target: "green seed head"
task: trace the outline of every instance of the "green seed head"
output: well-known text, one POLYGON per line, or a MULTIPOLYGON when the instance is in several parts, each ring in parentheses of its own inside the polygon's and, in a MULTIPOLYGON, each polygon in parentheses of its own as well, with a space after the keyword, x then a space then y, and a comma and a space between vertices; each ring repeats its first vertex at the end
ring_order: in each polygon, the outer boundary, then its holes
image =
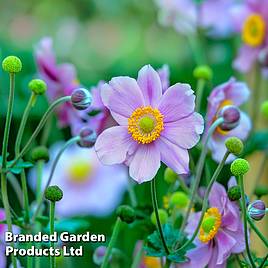
POLYGON ((31 154, 31 158, 33 162, 38 162, 36 161, 42 160, 46 162, 50 161, 49 160, 49 153, 48 149, 44 146, 37 146, 39 147, 35 147, 32 151, 31 154))
POLYGON ((57 186, 50 186, 46 189, 45 194, 45 198, 50 201, 52 202, 56 202, 61 200, 63 197, 63 193, 61 189, 57 186))
POLYGON ((185 208, 187 205, 189 201, 189 200, 188 196, 183 192, 179 191, 174 193, 173 193, 170 198, 170 202, 169 202, 171 207, 181 208, 185 208))
POLYGON ((116 211, 117 216, 120 217, 121 220, 129 224, 133 222, 135 220, 136 216, 136 214, 133 208, 127 205, 122 205, 118 207, 116 211))
POLYGON ((233 154, 237 156, 239 156, 242 152, 244 148, 244 146, 242 142, 239 138, 235 137, 231 137, 229 138, 225 141, 225 145, 228 151, 233 154))
POLYGON ((231 165, 231 167, 230 169, 233 175, 237 177, 240 176, 244 175, 245 174, 249 171, 250 167, 250 166, 247 160, 239 158, 235 160, 234 160, 231 165))
MULTIPOLYGON (((168 219, 168 215, 166 211, 163 209, 158 209, 158 211, 160 222, 162 225, 166 223, 168 219)), ((155 225, 157 225, 157 222, 155 213, 154 211, 151 215, 151 222, 155 225)))
POLYGON ((205 232, 208 233, 212 230, 215 225, 216 220, 215 217, 209 217, 205 219, 204 219, 202 223, 202 227, 205 232))
POLYGON ((148 116, 144 116, 146 117, 141 118, 139 122, 139 126, 141 130, 145 133, 151 133, 155 126, 155 122, 154 119, 148 116))
POLYGON ((236 185, 237 186, 234 186, 228 189, 228 198, 232 201, 240 200, 241 196, 241 191, 240 186, 236 185))
POLYGON ((213 75, 213 73, 210 67, 206 65, 200 65, 195 68, 193 72, 193 76, 197 79, 203 79, 209 81, 212 79, 213 75))
POLYGON ((16 73, 20 72, 22 68, 22 64, 20 59, 18 57, 14 56, 8 56, 3 60, 2 65, 3 70, 10 73, 16 73))
POLYGON ((169 184, 171 184, 175 183, 175 182, 178 178, 178 174, 176 173, 171 169, 167 167, 165 170, 164 175, 164 180, 169 184))
POLYGON ((261 106, 261 112, 266 119, 268 119, 268 100, 264 102, 263 102, 261 106))
POLYGON ((28 85, 30 90, 37 95, 41 95, 45 93, 47 89, 47 85, 46 84, 43 80, 39 79, 34 79, 30 81, 28 85))

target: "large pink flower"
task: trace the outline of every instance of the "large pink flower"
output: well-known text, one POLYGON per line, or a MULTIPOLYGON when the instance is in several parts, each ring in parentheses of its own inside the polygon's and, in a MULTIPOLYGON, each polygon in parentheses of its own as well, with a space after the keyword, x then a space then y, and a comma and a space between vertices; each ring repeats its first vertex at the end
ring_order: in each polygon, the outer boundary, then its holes
POLYGON ((203 131, 203 119, 199 114, 194 112, 195 102, 195 97, 191 88, 188 84, 178 83, 168 88, 164 93, 159 75, 150 65, 146 65, 139 72, 137 80, 129 77, 116 77, 102 87, 101 95, 104 105, 109 108, 114 119, 118 122, 119 126, 111 127, 100 134, 95 145, 95 148, 98 156, 103 163, 108 165, 120 163, 126 163, 129 167, 130 176, 139 183, 151 180, 156 174, 160 166, 161 161, 178 173, 186 175, 189 171, 189 156, 187 150, 191 148, 199 141, 200 135, 203 131))

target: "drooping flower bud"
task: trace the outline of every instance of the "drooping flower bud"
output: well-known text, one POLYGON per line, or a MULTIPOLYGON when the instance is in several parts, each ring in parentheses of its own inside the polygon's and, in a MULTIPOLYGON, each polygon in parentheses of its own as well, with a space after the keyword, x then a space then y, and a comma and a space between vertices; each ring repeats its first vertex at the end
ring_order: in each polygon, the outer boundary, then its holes
POLYGON ((8 56, 3 60, 2 65, 3 70, 10 73, 16 73, 20 72, 22 68, 22 64, 20 59, 18 57, 14 56, 8 56))
POLYGON ((90 148, 93 147, 96 141, 97 137, 97 135, 95 131, 89 128, 83 128, 80 132, 79 134, 80 138, 81 139, 77 142, 79 146, 86 148, 90 148))
POLYGON ((37 95, 41 95, 45 93, 47 89, 47 85, 46 84, 43 80, 39 79, 34 79, 29 82, 28 86, 31 91, 37 95))
POLYGON ((229 131, 233 129, 238 126, 240 119, 240 111, 236 106, 228 105, 226 106, 225 106, 219 111, 218 116, 218 117, 222 117, 224 120, 224 122, 218 127, 224 131, 229 131))
POLYGON ((228 196, 229 200, 234 201, 240 200, 241 196, 241 191, 240 186, 236 185, 228 189, 228 196))
POLYGON ((44 146, 37 146, 39 147, 35 147, 31 152, 31 158, 33 162, 38 162, 36 161, 42 160, 46 162, 50 161, 49 160, 49 153, 48 149, 44 146))
POLYGON ((261 198, 263 196, 268 195, 268 187, 265 185, 257 185, 254 191, 254 194, 259 198, 261 198))
POLYGON ((116 211, 117 216, 123 221, 129 224, 133 222, 135 220, 136 216, 136 214, 133 208, 127 205, 122 205, 118 207, 116 211))
POLYGON ((90 92, 87 90, 83 88, 79 88, 74 90, 71 96, 71 102, 74 108, 78 110, 83 110, 87 109, 90 105, 92 101, 92 97, 90 92))
POLYGON ((230 169, 233 175, 237 177, 240 176, 244 175, 245 174, 249 171, 250 167, 250 166, 247 160, 241 158, 237 158, 239 159, 234 160, 231 165, 231 167, 230 169))
POLYGON ((263 102, 261 106, 261 112, 266 119, 268 119, 268 100, 264 102, 263 102))
POLYGON ((188 197, 185 193, 181 191, 176 191, 178 192, 174 192, 171 196, 169 201, 170 207, 180 208, 184 208, 187 207, 188 201, 189 203, 189 199, 188 197))
MULTIPOLYGON (((168 219, 168 215, 166 211, 167 210, 162 209, 158 209, 158 213, 160 221, 160 222, 162 225, 166 223, 168 219)), ((154 211, 151 215, 151 222, 155 225, 157 226, 157 222, 155 213, 154 211)))
POLYGON ((265 203, 261 200, 257 200, 250 204, 249 203, 248 209, 248 213, 250 217, 254 220, 259 221, 265 216, 266 212, 266 208, 265 203))
POLYGON ((52 202, 56 202, 61 200, 63 197, 63 193, 61 189, 57 186, 49 186, 45 191, 45 198, 50 201, 52 202))
POLYGON ((176 173, 171 169, 167 167, 165 170, 164 175, 164 180, 169 184, 173 184, 178 178, 178 174, 176 173))
POLYGON ((226 138, 225 145, 229 152, 235 155, 235 156, 239 156, 242 152, 244 148, 243 142, 238 138, 236 137, 231 137, 227 139, 226 138))
POLYGON ((195 68, 193 72, 193 76, 197 79, 203 79, 209 81, 212 79, 213 75, 212 69, 208 66, 206 65, 200 65, 195 68))

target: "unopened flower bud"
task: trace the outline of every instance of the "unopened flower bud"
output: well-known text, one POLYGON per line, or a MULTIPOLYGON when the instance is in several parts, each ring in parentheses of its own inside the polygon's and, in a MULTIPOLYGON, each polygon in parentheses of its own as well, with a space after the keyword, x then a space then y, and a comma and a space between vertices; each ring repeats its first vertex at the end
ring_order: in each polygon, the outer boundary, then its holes
POLYGON ((63 193, 61 189, 57 186, 49 186, 45 191, 45 198, 50 201, 52 202, 56 202, 61 200, 63 197, 63 193))
POLYGON ((92 101, 92 97, 90 92, 87 90, 83 88, 79 88, 74 90, 71 96, 71 102, 74 108, 78 110, 83 110, 87 109, 90 105, 92 101))
POLYGON ((178 174, 176 173, 171 169, 167 167, 165 170, 164 175, 164 180, 169 184, 173 184, 178 178, 178 174))
POLYGON ((263 102, 261 106, 261 112, 266 119, 268 119, 268 100, 264 102, 263 102))
POLYGON ((250 166, 247 160, 239 158, 235 160, 234 160, 231 165, 231 167, 230 169, 233 175, 237 177, 240 176, 244 175, 245 174, 249 171, 250 167, 250 166))
POLYGON ((261 198, 263 196, 268 195, 268 187, 265 185, 257 185, 254 191, 254 194, 259 198, 261 198))
POLYGON ((224 120, 224 121, 219 127, 224 131, 229 131, 237 127, 239 123, 240 119, 240 111, 236 106, 228 105, 219 110, 218 117, 222 117, 224 120))
POLYGON ((257 200, 250 204, 249 203, 248 209, 248 213, 250 217, 254 220, 258 221, 262 219, 265 216, 266 212, 266 208, 265 203, 261 200, 257 200))
MULTIPOLYGON (((166 223, 168 219, 168 215, 166 211, 167 210, 162 209, 158 209, 158 213, 160 221, 160 222, 162 225, 166 223)), ((157 226, 157 222, 155 213, 154 211, 151 215, 151 222, 155 225, 157 226)))
POLYGON ((42 160, 46 162, 50 161, 49 160, 49 153, 48 149, 44 146, 37 146, 39 147, 35 147, 31 152, 31 158, 33 162, 38 162, 36 161, 42 160))
POLYGON ((243 142, 238 138, 236 137, 231 137, 227 139, 226 138, 225 145, 229 152, 235 155, 235 156, 239 156, 242 152, 244 148, 243 142))
POLYGON ((210 67, 206 65, 201 65, 199 66, 198 66, 194 69, 193 74, 196 79, 203 79, 209 81, 212 79, 213 73, 210 67))
POLYGON ((136 216, 136 214, 133 208, 127 205, 122 205, 118 207, 116 211, 117 216, 123 221, 129 224, 133 222, 135 220, 136 216))
POLYGON ((228 189, 228 196, 229 200, 234 201, 240 200, 241 196, 241 191, 240 186, 236 185, 237 186, 232 186, 232 187, 228 189))
POLYGON ((187 205, 189 201, 189 199, 187 195, 184 192, 178 191, 174 193, 173 193, 170 198, 169 205, 170 203, 170 207, 181 208, 185 208, 187 205))
POLYGON ((3 60, 2 65, 3 70, 10 73, 15 73, 20 72, 22 68, 22 64, 20 59, 18 57, 14 56, 8 56, 3 60))
POLYGON ((41 95, 45 93, 47 89, 47 85, 46 84, 43 80, 39 79, 34 79, 29 82, 28 86, 31 91, 37 95, 41 95))
POLYGON ((93 147, 96 141, 97 137, 97 135, 95 131, 89 128, 83 128, 80 132, 79 134, 80 138, 79 142, 78 140, 78 145, 82 147, 89 148, 93 147))

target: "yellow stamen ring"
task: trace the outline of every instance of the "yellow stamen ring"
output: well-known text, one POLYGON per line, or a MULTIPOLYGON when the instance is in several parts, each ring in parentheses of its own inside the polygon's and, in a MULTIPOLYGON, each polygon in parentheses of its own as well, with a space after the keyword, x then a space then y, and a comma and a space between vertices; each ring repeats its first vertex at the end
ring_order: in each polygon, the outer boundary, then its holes
POLYGON ((199 237, 200 241, 204 243, 207 243, 214 238, 218 231, 221 225, 221 214, 220 214, 218 209, 214 207, 208 209, 204 216, 200 230, 199 237))
POLYGON ((163 116, 159 110, 155 109, 150 106, 146 106, 144 107, 140 107, 136 109, 128 119, 128 132, 133 136, 131 137, 139 143, 146 144, 147 144, 152 142, 157 139, 160 135, 163 129, 164 129, 163 116))

